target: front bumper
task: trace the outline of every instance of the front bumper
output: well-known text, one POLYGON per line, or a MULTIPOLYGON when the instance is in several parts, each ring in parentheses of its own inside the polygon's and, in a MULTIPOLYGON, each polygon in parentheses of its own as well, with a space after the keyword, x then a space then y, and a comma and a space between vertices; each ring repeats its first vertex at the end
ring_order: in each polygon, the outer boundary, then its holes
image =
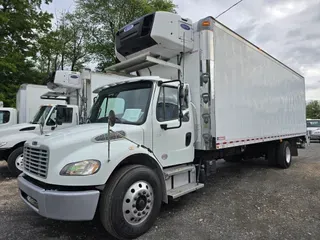
POLYGON ((57 220, 76 221, 81 221, 92 220, 95 214, 100 194, 99 190, 77 191, 63 191, 47 190, 36 185, 30 182, 23 177, 22 173, 18 178, 18 184, 20 192, 20 196, 25 203, 36 212, 40 215, 44 217, 57 220))

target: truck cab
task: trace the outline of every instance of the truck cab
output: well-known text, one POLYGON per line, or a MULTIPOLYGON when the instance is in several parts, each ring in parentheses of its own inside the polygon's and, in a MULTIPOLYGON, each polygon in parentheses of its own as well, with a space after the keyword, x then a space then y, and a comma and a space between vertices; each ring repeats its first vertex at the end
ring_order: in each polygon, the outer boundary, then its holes
MULTIPOLYGON (((93 107, 89 118, 90 124, 81 125, 28 140, 24 146, 24 168, 23 173, 19 178, 22 197, 30 206, 38 208, 39 214, 56 219, 83 220, 91 220, 96 212, 98 200, 108 201, 107 196, 119 194, 102 190, 109 179, 117 178, 126 171, 131 172, 134 178, 125 183, 125 189, 112 187, 107 189, 117 189, 126 195, 124 202, 125 220, 131 227, 143 222, 153 223, 149 218, 153 218, 159 210, 162 201, 167 201, 167 194, 176 197, 203 187, 203 184, 196 184, 195 166, 180 165, 190 163, 194 160, 194 119, 188 84, 181 84, 181 80, 171 80, 158 77, 145 76, 125 80, 111 86, 107 86, 100 91, 93 107), (66 189, 62 191, 38 190, 43 192, 42 196, 35 192, 30 192, 36 182, 42 182, 62 186, 74 186, 77 192, 70 192, 66 189), (45 199, 47 194, 54 197, 50 203, 50 212, 45 212, 47 207, 40 203, 39 197, 45 199), (164 180, 163 168, 180 164, 178 168, 170 168, 164 180), (37 205, 33 205, 31 195, 38 201, 37 205), (179 173, 183 173, 174 180, 170 178, 179 173), (113 120, 111 120, 110 112, 114 112, 113 120), (62 197, 66 201, 61 205, 62 197)), ((114 207, 116 201, 102 203, 104 211, 107 205, 114 207)), ((122 211, 122 199, 121 204, 112 211, 122 211)))
POLYGON ((14 108, 0 108, 0 128, 5 127, 7 127, 11 125, 17 124, 17 110, 14 108))
POLYGON ((43 134, 48 134, 53 131, 60 130, 73 126, 78 124, 79 120, 79 115, 78 106, 72 105, 42 105, 39 109, 34 118, 31 122, 0 127, 0 160, 6 160, 8 164, 9 169, 13 176, 18 176, 21 172, 22 168, 23 150, 23 146, 24 142, 37 136, 43 134))
POLYGON ((313 140, 320 141, 320 119, 307 119, 306 121, 308 134, 310 138, 310 140, 313 140))

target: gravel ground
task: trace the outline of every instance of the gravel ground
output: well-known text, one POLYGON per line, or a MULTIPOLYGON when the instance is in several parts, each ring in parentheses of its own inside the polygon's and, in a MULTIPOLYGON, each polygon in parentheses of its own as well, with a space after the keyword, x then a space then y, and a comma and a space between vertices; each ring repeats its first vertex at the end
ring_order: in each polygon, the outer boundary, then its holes
MULTIPOLYGON (((179 200, 163 207, 160 215, 153 228, 139 239, 143 240, 160 239, 190 239, 194 240, 223 239, 320 239, 320 144, 314 143, 306 150, 299 150, 300 157, 294 158, 291 168, 284 170, 268 167, 264 161, 258 160, 240 164, 232 164, 221 161, 216 175, 212 177, 203 189, 183 197, 179 200)), ((107 235, 98 221, 84 222, 64 222, 45 219, 39 216, 22 203, 18 195, 16 179, 11 178, 5 163, 0 161, 0 239, 30 239, 34 240, 41 239, 102 239, 107 240, 112 238, 107 235)))

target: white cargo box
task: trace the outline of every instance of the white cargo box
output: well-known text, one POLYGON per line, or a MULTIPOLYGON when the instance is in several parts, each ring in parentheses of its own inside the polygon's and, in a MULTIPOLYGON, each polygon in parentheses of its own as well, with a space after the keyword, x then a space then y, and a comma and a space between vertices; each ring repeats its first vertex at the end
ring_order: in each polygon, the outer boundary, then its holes
POLYGON ((16 107, 18 111, 18 121, 19 123, 23 123, 30 122, 38 111, 41 105, 48 104, 66 104, 66 101, 57 100, 49 99, 41 99, 41 96, 46 93, 51 91, 48 87, 43 85, 27 84, 22 84, 19 89, 16 95, 16 107))
MULTIPOLYGON (((207 54, 200 55, 199 51, 195 52, 193 57, 199 58, 207 65, 206 69, 210 72, 209 94, 210 98, 208 112, 210 116, 212 144, 217 148, 221 148, 249 144, 277 139, 306 135, 305 82, 302 76, 236 34, 218 22, 211 20, 213 24, 212 41, 207 44, 207 49, 201 49, 209 54, 212 45, 213 55, 207 54)), ((190 66, 186 65, 185 77, 187 82, 191 83, 192 99, 195 101, 199 126, 197 148, 204 149, 205 145, 203 136, 206 125, 202 116, 205 112, 202 95, 204 90, 200 83, 189 78, 192 72, 201 72, 200 65, 195 65, 193 61, 189 61, 190 66)), ((205 35, 210 36, 209 31, 201 31, 198 39, 202 39, 205 35)))

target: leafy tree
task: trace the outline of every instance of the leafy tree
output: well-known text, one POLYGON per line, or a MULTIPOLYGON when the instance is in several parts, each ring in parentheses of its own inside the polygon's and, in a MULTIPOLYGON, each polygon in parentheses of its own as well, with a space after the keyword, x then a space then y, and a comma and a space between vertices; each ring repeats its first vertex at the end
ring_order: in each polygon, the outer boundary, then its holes
POLYGON ((81 17, 81 13, 78 11, 75 12, 62 14, 56 25, 56 29, 46 34, 38 41, 39 49, 38 58, 37 62, 41 72, 47 72, 54 71, 59 69, 63 70, 65 67, 69 67, 73 70, 79 69, 85 62, 89 61, 87 48, 86 47, 86 40, 88 35, 86 29, 86 27, 81 17))
POLYGON ((42 3, 48 4, 53 0, 30 0, 26 1, 18 0, 0 0, 0 81, 1 101, 3 101, 6 106, 14 106, 15 102, 15 97, 16 91, 21 83, 38 82, 41 77, 30 60, 35 57, 37 52, 36 43, 40 35, 47 32, 51 26, 51 21, 52 15, 41 10, 40 7, 42 3))
POLYGON ((70 65, 71 65, 71 70, 78 70, 82 67, 85 62, 89 61, 87 46, 87 41, 89 37, 89 33, 86 28, 86 23, 82 16, 86 14, 79 9, 71 14, 66 14, 66 18, 68 22, 68 30, 70 34, 71 38, 67 46, 66 55, 70 65))
MULTIPOLYGON (((51 24, 50 22, 52 15, 46 12, 41 12, 40 6, 43 1, 41 0, 17 1, 7 0, 0 0, 0 74, 9 75, 17 71, 19 71, 17 67, 26 57, 33 57, 36 53, 35 46, 35 42, 41 32, 45 32, 50 28, 51 24)), ((43 0, 47 4, 53 0, 43 0)))
POLYGON ((114 53, 115 37, 117 31, 126 24, 143 15, 156 11, 166 11, 175 12, 174 8, 176 7, 171 0, 94 0, 96 1, 88 0, 76 0, 78 11, 82 13, 81 15, 82 21, 89 33, 87 48, 92 55, 95 61, 99 62, 97 70, 102 71, 108 66, 114 64, 117 60, 114 53))
POLYGON ((315 119, 319 119, 320 117, 320 106, 319 101, 312 101, 308 103, 306 107, 306 112, 307 118, 315 119))

